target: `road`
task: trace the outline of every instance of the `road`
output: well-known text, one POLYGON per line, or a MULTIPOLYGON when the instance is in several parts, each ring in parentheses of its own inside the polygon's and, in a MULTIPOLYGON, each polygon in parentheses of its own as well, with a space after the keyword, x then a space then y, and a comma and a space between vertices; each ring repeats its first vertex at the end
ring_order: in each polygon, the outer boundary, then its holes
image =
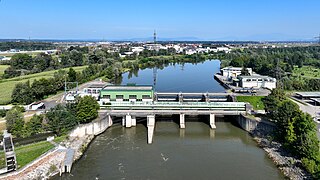
MULTIPOLYGON (((302 111, 309 114, 314 118, 316 117, 319 118, 320 114, 319 116, 320 110, 320 106, 314 106, 309 103, 310 102, 305 101, 304 100, 302 104, 301 102, 302 101, 295 98, 289 98, 298 105, 301 111, 302 111)), ((314 120, 315 124, 316 123, 317 129, 317 133, 319 140, 320 138, 320 121, 314 120)))

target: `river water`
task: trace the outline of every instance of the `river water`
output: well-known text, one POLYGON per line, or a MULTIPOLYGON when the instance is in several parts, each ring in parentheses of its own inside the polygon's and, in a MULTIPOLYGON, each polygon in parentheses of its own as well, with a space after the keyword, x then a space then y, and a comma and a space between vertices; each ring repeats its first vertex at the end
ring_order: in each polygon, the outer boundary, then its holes
MULTIPOLYGON (((104 133, 94 139, 82 158, 78 162, 74 164, 71 174, 60 177, 56 177, 53 179, 73 179, 77 180, 98 179, 157 179, 161 180, 170 179, 175 179, 179 180, 192 179, 203 180, 208 179, 253 180, 284 179, 276 167, 271 161, 246 132, 235 126, 232 119, 222 118, 217 118, 217 129, 212 131, 204 118, 186 116, 186 130, 179 129, 179 125, 173 121, 171 117, 161 118, 157 119, 154 137, 151 145, 147 145, 147 130, 144 119, 139 119, 136 127, 128 129, 116 124, 104 133)), ((214 73, 218 71, 220 67, 219 61, 208 61, 198 64, 190 64, 170 66, 158 71, 156 91, 189 92, 223 92, 224 90, 213 78, 214 73)), ((153 84, 153 73, 152 69, 146 69, 138 72, 137 77, 129 73, 123 75, 122 83, 153 84)))

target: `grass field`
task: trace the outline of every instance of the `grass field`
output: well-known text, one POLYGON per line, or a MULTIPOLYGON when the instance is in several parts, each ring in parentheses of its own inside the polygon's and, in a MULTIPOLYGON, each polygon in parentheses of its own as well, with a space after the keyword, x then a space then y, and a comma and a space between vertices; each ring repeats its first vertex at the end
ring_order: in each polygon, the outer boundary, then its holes
POLYGON ((10 66, 8 65, 0 65, 0 76, 4 74, 4 70, 8 68, 10 66))
POLYGON ((308 78, 320 78, 320 69, 310 66, 304 66, 300 68, 299 68, 296 66, 293 71, 293 76, 303 77, 308 78))
POLYGON ((237 96, 237 101, 240 102, 247 102, 251 104, 255 110, 263 110, 265 108, 263 102, 262 103, 262 98, 264 98, 264 96, 237 96))
POLYGON ((0 152, 0 169, 5 168, 6 167, 5 156, 4 152, 2 149, 0 152))
POLYGON ((34 160, 54 147, 51 143, 46 141, 41 141, 43 142, 40 142, 23 146, 19 146, 15 148, 16 157, 17 157, 18 168, 22 168, 23 167, 27 164, 34 160))
MULTIPOLYGON (((7 79, 0 80, 0 87, 1 91, 0 96, 0 104, 6 104, 10 103, 11 99, 11 95, 15 85, 21 82, 25 82, 29 80, 31 83, 35 80, 37 80, 43 78, 49 78, 53 77, 54 73, 59 70, 52 70, 54 71, 49 71, 33 74, 23 76, 7 79)), ((81 71, 87 67, 88 66, 80 66, 78 67, 74 67, 72 68, 76 71, 81 71)), ((66 68, 63 70, 67 70, 70 68, 66 68)))

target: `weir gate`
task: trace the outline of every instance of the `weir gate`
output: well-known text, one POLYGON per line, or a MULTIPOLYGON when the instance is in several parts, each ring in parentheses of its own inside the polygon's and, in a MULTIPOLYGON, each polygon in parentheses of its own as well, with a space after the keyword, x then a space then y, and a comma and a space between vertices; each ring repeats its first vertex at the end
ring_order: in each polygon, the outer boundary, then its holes
POLYGON ((152 143, 156 119, 155 120, 156 115, 180 115, 180 128, 185 129, 185 115, 208 115, 210 120, 209 124, 212 129, 216 129, 215 120, 215 115, 239 115, 246 112, 248 108, 247 104, 243 102, 233 102, 233 97, 226 93, 155 93, 154 100, 148 101, 112 101, 101 104, 101 109, 100 113, 106 114, 111 121, 113 117, 122 117, 122 125, 128 128, 136 126, 136 117, 147 117, 148 139, 148 144, 152 143))

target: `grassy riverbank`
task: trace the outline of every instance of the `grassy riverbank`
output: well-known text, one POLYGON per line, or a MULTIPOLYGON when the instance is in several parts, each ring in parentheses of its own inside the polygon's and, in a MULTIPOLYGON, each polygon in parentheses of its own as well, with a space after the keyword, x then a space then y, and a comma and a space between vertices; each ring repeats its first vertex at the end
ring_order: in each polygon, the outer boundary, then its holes
POLYGON ((48 151, 54 147, 54 145, 49 142, 45 141, 43 141, 41 142, 35 143, 27 145, 21 146, 16 147, 15 150, 17 159, 18 167, 18 168, 22 168, 23 167, 37 158, 48 151))
POLYGON ((263 96, 237 96, 237 101, 240 102, 247 102, 251 104, 255 110, 264 110, 265 107, 263 101, 262 103, 262 99, 265 97, 263 96))
MULTIPOLYGON (((45 141, 40 142, 36 143, 20 146, 16 146, 15 149, 16 156, 19 169, 23 167, 29 163, 36 159, 54 147, 54 145, 49 142, 45 141)), ((5 156, 4 151, 0 151, 0 169, 5 167, 6 166, 5 161, 5 156)))
MULTIPOLYGON (((0 104, 6 104, 10 103, 12 93, 16 85, 16 84, 25 82, 29 80, 31 84, 34 80, 38 80, 42 78, 52 78, 55 72, 59 71, 58 70, 54 70, 52 71, 47 71, 39 73, 21 76, 13 78, 0 80, 0 87, 1 91, 0 96, 0 104)), ((81 71, 87 67, 88 66, 80 66, 78 67, 73 67, 74 70, 78 72, 81 71)), ((68 71, 69 68, 64 68, 66 69, 61 69, 68 71)))

